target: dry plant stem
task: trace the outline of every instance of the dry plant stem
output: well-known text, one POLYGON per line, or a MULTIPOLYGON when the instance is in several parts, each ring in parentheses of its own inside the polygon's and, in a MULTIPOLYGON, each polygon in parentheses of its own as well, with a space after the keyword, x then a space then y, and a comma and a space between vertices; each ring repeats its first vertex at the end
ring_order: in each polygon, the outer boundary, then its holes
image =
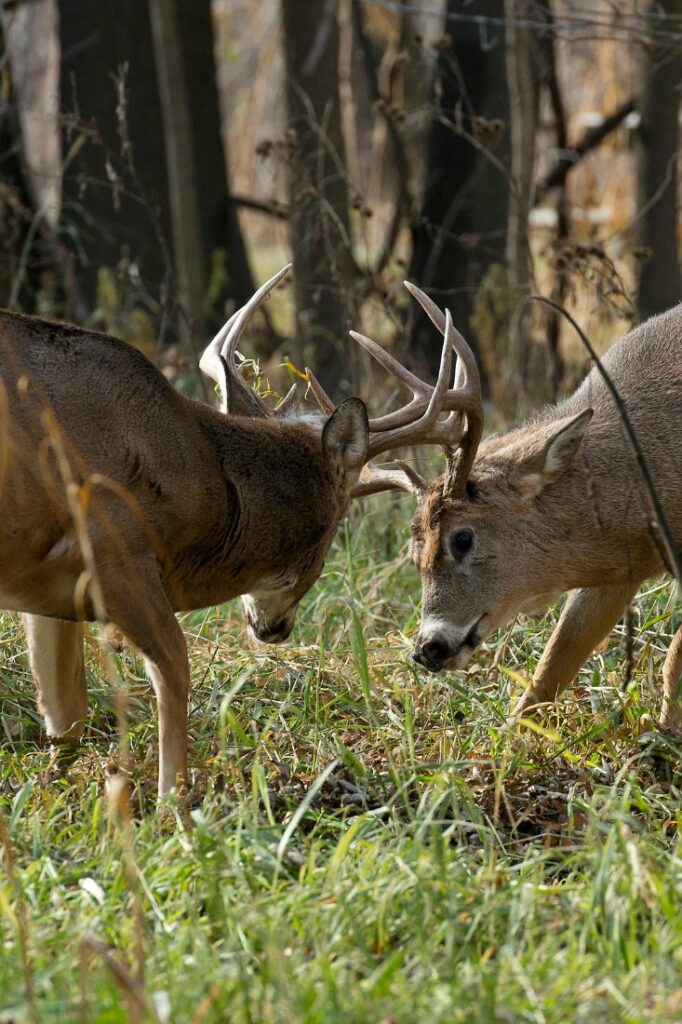
POLYGON ((38 1021, 33 974, 33 965, 29 942, 28 924, 25 899, 19 879, 15 854, 9 831, 7 819, 4 813, 0 808, 0 840, 4 854, 4 867, 14 894, 16 905, 16 916, 17 932, 24 979, 24 986, 29 1016, 31 1024, 38 1021))
POLYGON ((116 982, 124 998, 128 1008, 128 1018, 129 1024, 143 1024, 150 1019, 156 1024, 161 1024, 153 1003, 140 982, 107 944, 92 934, 88 934, 83 941, 86 946, 101 958, 116 982))

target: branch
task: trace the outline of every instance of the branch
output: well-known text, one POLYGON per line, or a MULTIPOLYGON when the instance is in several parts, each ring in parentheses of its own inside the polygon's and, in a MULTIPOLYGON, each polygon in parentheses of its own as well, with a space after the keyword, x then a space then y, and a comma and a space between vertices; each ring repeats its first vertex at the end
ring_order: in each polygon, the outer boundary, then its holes
POLYGON ((260 200, 250 197, 240 195, 230 194, 230 200, 238 206, 268 215, 280 220, 288 220, 290 215, 289 209, 286 205, 275 200, 260 200))
POLYGON ((564 184, 569 173, 584 156, 593 150, 636 109, 636 103, 633 97, 622 104, 598 126, 587 129, 579 143, 569 151, 568 155, 562 156, 545 178, 538 183, 536 192, 540 195, 551 189, 564 184))

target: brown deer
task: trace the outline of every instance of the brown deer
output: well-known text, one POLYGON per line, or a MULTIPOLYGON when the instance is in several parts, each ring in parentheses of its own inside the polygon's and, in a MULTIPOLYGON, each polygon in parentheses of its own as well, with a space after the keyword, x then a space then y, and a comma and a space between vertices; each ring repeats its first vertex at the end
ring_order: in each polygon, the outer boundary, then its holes
MULTIPOLYGON (((431 484, 408 468, 386 480, 386 486, 411 490, 419 497, 412 524, 412 556, 423 582, 423 612, 413 658, 429 671, 461 668, 488 635, 523 610, 540 610, 565 590, 570 593, 529 688, 514 711, 517 716, 554 699, 572 682, 584 661, 620 618, 643 580, 670 569, 621 418, 596 366, 570 398, 539 413, 512 431, 481 441, 483 422, 479 377, 473 353, 457 335, 459 409, 466 422, 458 448, 446 444, 447 471, 431 484)), ((612 346, 601 363, 624 403, 649 468, 675 547, 682 550, 682 305, 641 325, 612 346)), ((668 650, 663 670, 663 700, 659 726, 670 734, 682 734, 682 716, 677 698, 682 667, 682 625, 668 650)), ((442 333, 450 319, 422 291, 406 284, 442 333)))
MULTIPOLYGON (((457 393, 447 387, 452 363, 450 328, 444 341, 441 374, 435 388, 411 378, 414 396, 406 411, 368 421, 365 405, 354 397, 313 417, 293 415, 293 392, 271 413, 239 375, 234 352, 249 319, 288 267, 262 286, 248 303, 232 317, 202 355, 200 367, 220 387, 220 410, 179 394, 144 356, 118 339, 72 326, 0 310, 0 607, 23 612, 30 660, 49 737, 74 742, 80 738, 88 709, 83 651, 83 621, 94 620, 114 624, 143 655, 158 701, 160 759, 158 789, 163 798, 186 776, 189 669, 185 640, 174 612, 217 604, 242 594, 249 631, 259 640, 275 644, 288 638, 300 600, 318 577, 331 541, 352 497, 392 486, 402 473, 363 467, 378 454, 399 444, 447 440, 440 414, 456 407, 457 393)), ((452 435, 455 412, 447 416, 452 435)))

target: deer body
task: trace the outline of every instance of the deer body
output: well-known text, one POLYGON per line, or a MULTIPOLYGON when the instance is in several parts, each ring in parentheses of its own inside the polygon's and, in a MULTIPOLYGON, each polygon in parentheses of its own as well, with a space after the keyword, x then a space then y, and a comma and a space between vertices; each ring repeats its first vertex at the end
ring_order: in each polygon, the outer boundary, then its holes
MULTIPOLYGON (((572 397, 505 434, 484 440, 457 488, 445 476, 424 490, 413 523, 413 556, 422 576, 424 592, 422 620, 414 658, 430 670, 461 667, 485 637, 521 610, 543 607, 563 590, 571 592, 530 687, 516 710, 518 714, 554 698, 572 681, 586 658, 617 622, 642 581, 667 569, 641 478, 616 407, 595 367, 572 397)), ((613 346, 602 361, 626 407, 648 465, 677 549, 682 548, 682 305, 640 326, 613 346)), ((661 726, 679 733, 682 723, 676 696, 682 665, 682 627, 673 640, 664 669, 664 696, 661 726)))
MULTIPOLYGON (((92 619, 111 621, 144 656, 158 701, 160 741, 159 794, 164 797, 186 773, 186 723, 189 670, 184 638, 173 612, 215 604, 243 594, 249 626, 259 639, 277 643, 289 635, 299 600, 316 579, 363 464, 367 442, 367 416, 362 402, 351 398, 317 426, 257 415, 227 415, 177 393, 144 356, 115 338, 3 311, 0 315, 0 592, 3 606, 23 612, 29 645, 29 656, 49 734, 59 739, 79 739, 87 710, 81 621, 92 619)), ((244 384, 226 378, 223 385, 232 387, 238 410, 245 409, 244 384)))

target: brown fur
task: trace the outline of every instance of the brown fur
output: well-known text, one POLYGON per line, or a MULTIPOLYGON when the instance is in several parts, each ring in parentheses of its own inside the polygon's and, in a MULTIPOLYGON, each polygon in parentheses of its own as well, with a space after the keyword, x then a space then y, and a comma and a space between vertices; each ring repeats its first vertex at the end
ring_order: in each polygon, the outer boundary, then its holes
MULTIPOLYGON (((503 435, 492 437, 481 443, 463 499, 444 502, 442 478, 433 485, 418 508, 413 521, 413 557, 423 577, 423 619, 415 654, 432 668, 460 667, 483 638, 522 609, 545 606, 551 598, 566 590, 572 592, 518 712, 554 698, 572 681, 583 662, 618 620, 641 582, 666 568, 641 479, 617 409, 595 367, 574 395, 503 435), (473 546, 461 557, 452 550, 454 534, 463 530, 473 530, 473 546), (435 640, 444 646, 427 646, 435 640)), ((612 347, 602 361, 624 401, 643 450, 677 547, 682 549, 682 305, 636 328, 612 347)), ((682 723, 675 698, 681 666, 679 630, 665 666, 663 727, 674 732, 682 723)))
POLYGON ((159 793, 164 796, 186 772, 186 712, 189 669, 183 636, 173 612, 218 603, 251 592, 246 611, 251 626, 260 637, 279 642, 290 632, 298 602, 317 577, 361 467, 367 440, 366 411, 357 399, 343 404, 328 420, 322 433, 310 425, 288 421, 226 416, 175 391, 145 357, 117 339, 66 325, 0 311, 0 437, 0 598, 2 606, 25 612, 30 652, 42 709, 53 734, 78 739, 86 705, 80 619, 110 619, 145 656, 158 698, 160 723, 159 793))

